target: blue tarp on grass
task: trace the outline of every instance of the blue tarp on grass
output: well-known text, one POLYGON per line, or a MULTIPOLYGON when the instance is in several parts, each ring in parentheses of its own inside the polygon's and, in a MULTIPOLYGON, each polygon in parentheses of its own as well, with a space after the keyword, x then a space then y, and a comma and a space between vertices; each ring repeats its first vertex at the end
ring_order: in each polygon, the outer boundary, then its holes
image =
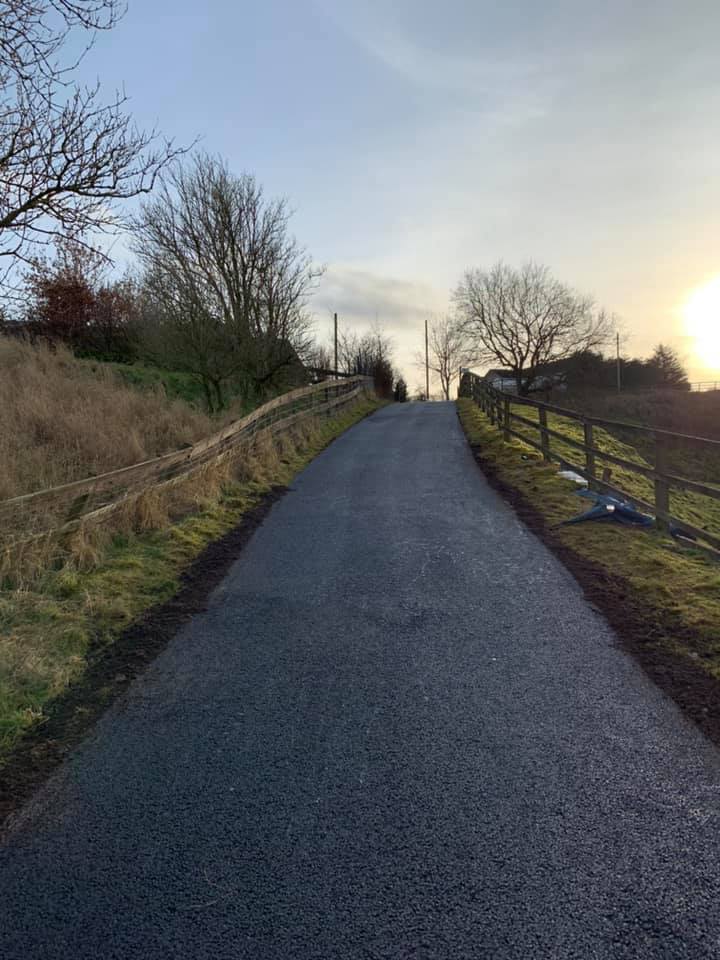
MULTIPOLYGON (((624 525, 647 528, 655 526, 655 517, 639 512, 631 503, 614 496, 587 489, 574 491, 577 496, 594 501, 595 505, 585 512, 575 517, 562 521, 560 525, 568 525, 593 520, 613 520, 624 525)), ((669 532, 672 536, 688 540, 695 541, 695 537, 670 523, 669 532)))

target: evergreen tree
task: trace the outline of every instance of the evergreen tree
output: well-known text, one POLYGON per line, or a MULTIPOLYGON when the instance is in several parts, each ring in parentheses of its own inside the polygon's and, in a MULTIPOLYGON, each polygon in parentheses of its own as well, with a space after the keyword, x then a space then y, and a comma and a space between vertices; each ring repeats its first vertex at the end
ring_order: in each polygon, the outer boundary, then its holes
POLYGON ((656 375, 656 382, 658 386, 686 389, 690 388, 687 374, 682 362, 674 349, 661 343, 655 349, 648 363, 656 375))

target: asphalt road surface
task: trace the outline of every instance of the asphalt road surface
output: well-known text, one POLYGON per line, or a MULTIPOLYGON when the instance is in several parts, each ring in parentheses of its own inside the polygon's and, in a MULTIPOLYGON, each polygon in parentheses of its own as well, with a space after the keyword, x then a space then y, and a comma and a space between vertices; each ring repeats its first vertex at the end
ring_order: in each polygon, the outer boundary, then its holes
POLYGON ((0 957, 4 960, 134 960, 138 958, 364 958, 720 958, 720 755, 615 645, 609 626, 585 601, 573 579, 487 485, 468 451, 451 404, 387 407, 345 434, 304 471, 240 556, 204 614, 191 621, 34 801, 0 852, 0 957))

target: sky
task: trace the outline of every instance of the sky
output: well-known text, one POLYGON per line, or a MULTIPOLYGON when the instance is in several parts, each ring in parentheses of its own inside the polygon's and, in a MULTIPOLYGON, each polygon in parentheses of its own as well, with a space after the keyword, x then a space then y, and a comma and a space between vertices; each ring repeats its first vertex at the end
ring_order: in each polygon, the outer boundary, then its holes
POLYGON ((715 0, 604 0, 521 0, 499 4, 478 0, 274 0, 204 0, 129 0, 128 14, 116 29, 101 36, 81 68, 86 79, 100 78, 107 91, 124 86, 139 125, 157 127, 186 145, 199 136, 201 149, 224 156, 233 172, 253 172, 270 194, 287 196, 294 211, 293 232, 326 271, 312 301, 319 338, 329 340, 332 312, 338 311, 341 328, 363 331, 376 322, 391 336, 398 364, 413 387, 423 379, 412 358, 422 349, 424 317, 449 310, 452 291, 466 268, 533 259, 547 265, 561 280, 590 295, 622 321, 625 353, 646 356, 660 340, 678 349, 695 381, 720 376, 720 266, 720 4, 715 0))

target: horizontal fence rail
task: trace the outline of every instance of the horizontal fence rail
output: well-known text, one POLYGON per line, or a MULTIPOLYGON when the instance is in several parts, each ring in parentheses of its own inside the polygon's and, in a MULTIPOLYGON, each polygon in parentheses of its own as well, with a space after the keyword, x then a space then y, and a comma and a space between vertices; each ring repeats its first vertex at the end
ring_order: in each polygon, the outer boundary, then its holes
POLYGON ((0 502, 0 539, 5 545, 71 530, 83 523, 101 519, 132 497, 155 488, 182 481, 210 463, 248 451, 262 433, 273 435, 312 415, 328 415, 373 391, 371 378, 358 376, 302 387, 273 399, 238 421, 188 447, 139 463, 98 475, 0 502))
POLYGON ((713 381, 691 382, 690 387, 691 391, 696 392, 706 392, 717 391, 720 387, 720 381, 713 381))
POLYGON ((349 379, 356 375, 326 368, 312 367, 307 367, 305 368, 313 377, 313 379, 319 382, 324 380, 333 379, 349 379))
POLYGON ((593 417, 555 405, 499 391, 477 375, 466 370, 461 379, 459 396, 473 399, 502 434, 504 441, 514 437, 540 452, 545 461, 553 461, 583 477, 590 487, 617 496, 654 515, 658 527, 666 531, 671 527, 720 550, 720 524, 716 533, 673 514, 671 507, 671 492, 678 490, 708 498, 713 501, 720 501, 720 485, 695 480, 673 473, 669 463, 669 453, 680 446, 711 457, 712 462, 720 463, 720 442, 707 438, 681 434, 625 422, 593 417), (598 444, 593 430, 597 427, 623 437, 633 436, 654 454, 654 465, 638 463, 602 449, 598 444), (620 467, 644 478, 648 483, 648 499, 643 498, 610 482, 611 469, 603 464, 620 467), (581 428, 582 439, 569 436, 560 429, 548 425, 548 414, 573 422, 581 428), (574 459, 558 451, 556 440, 582 455, 574 459), (537 411, 537 420, 515 411, 514 406, 537 411), (527 435, 528 430, 537 432, 537 438, 527 435), (516 428, 516 424, 526 429, 524 433, 516 428))

